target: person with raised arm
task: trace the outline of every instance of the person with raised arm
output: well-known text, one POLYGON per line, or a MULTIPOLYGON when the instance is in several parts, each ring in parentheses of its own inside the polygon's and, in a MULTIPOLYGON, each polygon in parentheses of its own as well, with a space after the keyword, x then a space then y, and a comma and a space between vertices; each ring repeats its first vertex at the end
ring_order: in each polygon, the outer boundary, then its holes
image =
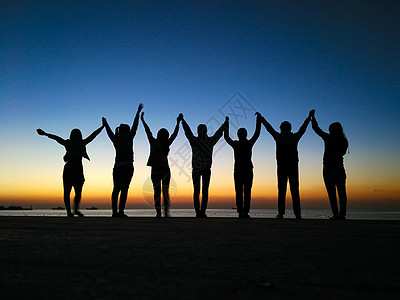
POLYGON ((141 118, 150 146, 150 152, 147 165, 151 167, 151 176, 154 192, 154 200, 157 218, 161 218, 161 191, 162 191, 164 203, 164 209, 165 217, 169 217, 169 188, 171 175, 168 160, 168 155, 170 150, 170 146, 177 136, 179 129, 179 124, 183 118, 183 114, 179 114, 174 131, 169 137, 168 129, 162 128, 158 131, 156 139, 154 138, 149 126, 147 124, 144 119, 144 112, 141 113, 141 118))
POLYGON ((208 136, 207 131, 207 127, 204 123, 197 126, 197 136, 195 136, 186 121, 182 118, 182 124, 186 137, 188 140, 192 150, 192 168, 193 196, 193 200, 196 217, 201 218, 207 217, 206 212, 208 201, 208 194, 210 182, 213 150, 214 146, 222 136, 223 132, 223 125, 221 125, 217 131, 211 136, 208 136), (200 189, 202 192, 202 200, 200 205, 200 189))
POLYGON ((260 114, 257 111, 256 115, 256 127, 253 136, 249 139, 247 139, 247 130, 244 128, 239 128, 237 132, 238 140, 232 140, 229 135, 229 118, 226 116, 224 125, 225 129, 224 134, 224 138, 229 145, 234 149, 234 181, 236 196, 236 205, 239 218, 250 218, 249 214, 251 198, 251 192, 253 181, 252 149, 260 134, 261 126, 260 114))
POLYGON ((348 148, 348 141, 344 133, 341 123, 337 122, 330 124, 329 129, 329 133, 325 132, 319 127, 314 114, 311 120, 313 131, 323 139, 325 147, 323 158, 323 177, 329 199, 330 204, 333 215, 330 219, 337 220, 335 219, 342 220, 346 219, 347 196, 346 189, 346 175, 343 156, 345 155, 348 148), (336 194, 336 190, 339 198, 340 209, 339 211, 336 194))
POLYGON ((90 143, 103 129, 104 125, 102 125, 86 138, 83 140, 81 131, 76 128, 71 131, 69 139, 64 139, 56 135, 45 132, 41 129, 37 129, 37 133, 54 140, 65 147, 66 153, 63 158, 65 162, 63 173, 64 202, 68 217, 72 217, 75 215, 81 217, 85 216, 79 211, 79 205, 80 203, 83 185, 85 180, 84 175, 82 162, 82 158, 90 159, 86 150, 86 145, 90 143), (70 198, 70 194, 73 187, 75 192, 74 205, 74 212, 71 211, 70 198))
POLYGON ((108 136, 113 144, 116 152, 115 161, 113 169, 113 189, 111 197, 112 217, 127 217, 124 211, 126 205, 129 186, 133 176, 134 171, 133 160, 134 162, 133 141, 136 134, 138 127, 140 113, 143 108, 143 104, 140 103, 135 116, 131 129, 128 124, 120 124, 115 130, 115 134, 111 129, 105 117, 101 118, 104 125, 108 136), (120 197, 119 206, 119 211, 118 208, 118 197, 120 197))
POLYGON ((282 219, 285 213, 285 203, 287 187, 287 183, 289 180, 291 195, 292 197, 293 209, 296 219, 301 219, 301 210, 299 190, 299 178, 298 163, 299 159, 298 154, 298 143, 305 132, 315 110, 311 110, 308 116, 297 132, 293 134, 291 124, 287 121, 282 122, 280 126, 280 132, 275 131, 273 127, 268 123, 264 117, 261 117, 261 122, 274 139, 276 143, 277 176, 278 182, 278 214, 275 218, 282 219))

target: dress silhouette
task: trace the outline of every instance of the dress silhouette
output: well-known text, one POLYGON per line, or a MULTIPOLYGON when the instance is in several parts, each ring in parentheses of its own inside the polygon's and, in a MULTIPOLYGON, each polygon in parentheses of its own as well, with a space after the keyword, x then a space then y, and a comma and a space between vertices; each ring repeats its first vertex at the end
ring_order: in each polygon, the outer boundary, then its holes
POLYGON ((85 180, 83 171, 82 158, 90 160, 86 150, 86 145, 90 143, 100 133, 104 126, 101 126, 85 139, 82 139, 82 132, 78 129, 74 129, 71 131, 69 139, 64 139, 56 135, 45 132, 41 129, 37 129, 37 133, 48 137, 49 138, 54 140, 65 147, 66 153, 63 158, 65 162, 63 173, 64 202, 68 217, 73 217, 74 214, 81 217, 85 216, 79 211, 79 205, 80 203, 83 185, 85 180), (74 205, 74 213, 71 212, 70 195, 73 186, 75 192, 74 205))
POLYGON ((124 212, 127 198, 129 186, 134 172, 133 160, 134 162, 133 144, 133 140, 136 134, 138 126, 140 112, 143 108, 143 104, 139 104, 131 129, 128 124, 121 124, 116 129, 114 134, 109 125, 105 117, 102 118, 103 124, 105 126, 107 134, 112 142, 116 152, 115 161, 113 169, 113 189, 111 198, 112 208, 112 217, 128 217, 124 212), (119 211, 118 210, 118 197, 120 194, 119 211))
POLYGON ((314 115, 312 119, 312 127, 316 134, 320 136, 324 141, 325 147, 323 158, 323 177, 333 215, 330 219, 345 219, 346 217, 347 198, 346 189, 346 174, 344 166, 343 157, 345 155, 348 148, 348 141, 343 131, 342 125, 338 122, 332 123, 329 127, 329 133, 325 132, 319 127, 314 115), (340 210, 338 208, 336 193, 336 189, 339 198, 340 210))
POLYGON ((179 124, 183 117, 181 113, 178 117, 176 125, 173 132, 170 137, 168 130, 164 128, 160 129, 157 134, 157 138, 154 138, 152 133, 144 118, 144 112, 142 112, 141 119, 148 139, 150 144, 150 152, 147 165, 151 167, 151 176, 154 192, 154 200, 156 212, 157 212, 156 217, 161 218, 161 189, 163 196, 165 217, 169 217, 169 188, 171 175, 168 160, 168 155, 170 150, 170 146, 177 136, 179 129, 179 124))
POLYGON ((222 136, 223 130, 223 125, 210 137, 207 133, 207 126, 203 124, 198 125, 197 130, 198 136, 195 137, 186 121, 182 118, 182 124, 185 134, 190 144, 192 151, 192 178, 194 191, 193 196, 194 208, 196 213, 196 217, 207 217, 206 212, 208 201, 208 194, 211 175, 212 157, 214 146, 222 136), (202 191, 202 201, 200 205, 200 188, 202 191))
POLYGON ((225 127, 224 138, 229 145, 234 149, 234 181, 236 196, 236 207, 240 218, 249 218, 250 205, 251 199, 251 192, 253 181, 252 149, 260 134, 261 126, 259 113, 256 113, 256 128, 252 137, 248 141, 247 136, 247 130, 244 128, 239 128, 237 132, 238 140, 232 140, 229 135, 229 119, 227 116, 225 127))
POLYGON ((285 203, 287 187, 287 182, 289 179, 290 188, 292 199, 294 214, 297 219, 301 219, 301 211, 299 190, 298 157, 298 142, 304 134, 311 119, 311 117, 314 111, 312 110, 300 128, 296 133, 291 132, 292 128, 290 123, 287 121, 282 122, 280 126, 280 133, 274 130, 274 128, 268 123, 264 117, 261 118, 261 122, 274 139, 276 143, 277 176, 278 180, 278 213, 277 218, 283 218, 285 211, 285 203))

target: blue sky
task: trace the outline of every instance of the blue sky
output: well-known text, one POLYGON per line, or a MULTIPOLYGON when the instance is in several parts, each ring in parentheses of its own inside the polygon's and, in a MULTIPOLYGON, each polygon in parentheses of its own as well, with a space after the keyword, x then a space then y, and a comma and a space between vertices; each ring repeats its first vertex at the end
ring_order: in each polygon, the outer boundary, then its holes
MULTIPOLYGON (((55 183, 44 184, 33 193, 40 194, 41 189, 49 189, 57 194, 60 190, 63 148, 36 135, 34 130, 39 127, 67 138, 72 128, 79 127, 85 136, 100 125, 102 116, 106 116, 113 127, 121 123, 131 123, 138 103, 144 102, 146 119, 154 131, 163 126, 172 131, 177 113, 183 112, 192 128, 213 118, 222 122, 223 116, 218 110, 237 93, 266 117, 276 129, 283 120, 289 120, 295 129, 299 127, 310 109, 314 108, 321 127, 326 129, 331 122, 340 120, 350 141, 350 153, 346 158, 350 196, 398 201, 400 190, 395 187, 400 174, 399 102, 400 90, 400 3, 395 1, 112 1, 1 1, 0 36, 0 127, 1 197, 18 196, 18 186, 28 185, 32 178, 58 178, 57 188, 51 188, 55 183)), ((303 186, 324 198, 321 170, 323 143, 310 129, 300 143, 303 186)), ((90 166, 85 167, 87 180, 83 194, 95 193, 90 186, 90 168, 94 168, 97 174, 106 174, 96 182, 111 184, 110 172, 114 154, 112 145, 103 133, 89 146, 90 166)), ((267 182, 268 193, 275 194, 274 143, 264 130, 254 151, 254 164, 259 166, 259 190, 263 182, 267 182)), ((148 146, 141 127, 135 141, 136 175, 149 172, 144 165, 147 158, 148 146)), ((224 177, 232 167, 232 150, 224 146, 220 164, 215 165, 215 177, 224 177)), ((253 131, 255 121, 248 116, 240 125, 253 131)), ((182 133, 171 151, 172 156, 185 139, 182 133)), ((177 183, 184 180, 176 176, 177 183)))

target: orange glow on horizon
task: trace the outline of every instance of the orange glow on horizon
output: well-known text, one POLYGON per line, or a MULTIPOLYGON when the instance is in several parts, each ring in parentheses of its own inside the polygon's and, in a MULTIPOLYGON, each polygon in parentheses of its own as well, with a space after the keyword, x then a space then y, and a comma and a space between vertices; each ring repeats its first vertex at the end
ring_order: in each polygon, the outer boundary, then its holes
MULTIPOLYGON (((62 195, 58 193, 53 195, 30 195, 29 197, 23 196, 0 196, 0 205, 6 206, 13 205, 18 205, 29 208, 31 204, 35 208, 50 208, 64 205, 62 195)), ((370 198, 360 197, 352 193, 348 193, 348 207, 358 209, 367 208, 382 209, 400 209, 400 204, 399 197, 388 197, 370 198)), ((139 192, 135 193, 130 193, 128 196, 127 208, 153 208, 153 194, 143 195, 139 192)), ((110 195, 106 194, 93 196, 87 193, 83 193, 81 204, 82 207, 88 207, 95 206, 101 208, 110 208, 110 195)), ((325 209, 329 208, 329 202, 327 196, 317 197, 313 197, 307 196, 307 193, 301 193, 301 203, 303 208, 318 208, 325 209)), ((225 196, 219 196, 214 194, 210 194, 209 199, 209 208, 235 208, 235 195, 225 196)), ((277 208, 277 195, 265 196, 252 195, 251 208, 277 208)), ((175 196, 171 195, 171 208, 193 208, 192 194, 175 196)), ((286 201, 287 208, 291 208, 291 196, 289 192, 286 201)), ((73 201, 74 193, 71 193, 71 202, 73 201)))
MULTIPOLYGON (((19 181, 13 180, 6 180, 0 183, 0 205, 6 206, 11 205, 32 206, 39 208, 47 208, 63 206, 63 189, 60 169, 42 171, 38 177, 37 174, 19 173, 19 181)), ((400 189, 395 179, 385 180, 376 179, 353 172, 348 172, 347 190, 348 194, 348 208, 389 208, 400 209, 400 189)), ((104 175, 104 167, 96 168, 86 167, 85 172, 86 181, 83 189, 81 206, 86 207, 95 206, 101 208, 109 208, 112 188, 112 178, 111 171, 104 175)), ((218 167, 213 168, 209 194, 209 208, 230 208, 235 207, 235 198, 234 183, 231 169, 224 169, 218 167)), ((329 203, 322 177, 319 171, 307 171, 303 168, 300 178, 300 192, 302 207, 307 208, 329 208, 329 203)), ((274 170, 267 172, 255 168, 251 208, 277 208, 277 199, 276 174, 274 170)), ((135 173, 129 191, 127 208, 151 208, 153 204, 153 192, 150 177, 150 169, 144 166, 135 168, 135 173)), ((193 208, 192 198, 193 188, 191 179, 178 174, 177 170, 172 169, 172 177, 170 191, 172 208, 193 208)), ((288 186, 287 207, 291 205, 290 190, 288 186)), ((71 192, 71 202, 75 193, 71 192)))

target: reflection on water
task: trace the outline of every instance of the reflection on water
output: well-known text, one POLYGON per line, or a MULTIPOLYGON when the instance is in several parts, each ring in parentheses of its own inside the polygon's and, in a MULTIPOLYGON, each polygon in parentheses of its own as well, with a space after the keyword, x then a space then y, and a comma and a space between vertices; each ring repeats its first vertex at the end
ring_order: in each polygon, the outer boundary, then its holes
MULTIPOLYGON (((363 210, 348 210, 347 219, 353 219, 376 220, 400 220, 400 211, 385 211, 363 210)), ((32 210, 0 210, 0 216, 35 216, 58 217, 65 217, 66 213, 65 210, 42 209, 34 209, 32 210)), ((304 219, 327 219, 331 215, 331 211, 327 209, 302 209, 302 215, 304 219)), ((207 212, 208 217, 232 218, 236 218, 237 214, 235 209, 209 209, 207 212)), ((276 214, 277 214, 276 209, 252 209, 249 215, 253 218, 275 218, 276 214)), ((155 209, 128 209, 124 212, 130 217, 155 217, 155 209)), ((111 217, 111 209, 87 210, 82 209, 82 211, 86 217, 111 217)), ((171 217, 195 217, 195 213, 193 209, 171 209, 170 211, 171 217)), ((294 214, 288 213, 284 216, 287 218, 294 218, 294 214)))

